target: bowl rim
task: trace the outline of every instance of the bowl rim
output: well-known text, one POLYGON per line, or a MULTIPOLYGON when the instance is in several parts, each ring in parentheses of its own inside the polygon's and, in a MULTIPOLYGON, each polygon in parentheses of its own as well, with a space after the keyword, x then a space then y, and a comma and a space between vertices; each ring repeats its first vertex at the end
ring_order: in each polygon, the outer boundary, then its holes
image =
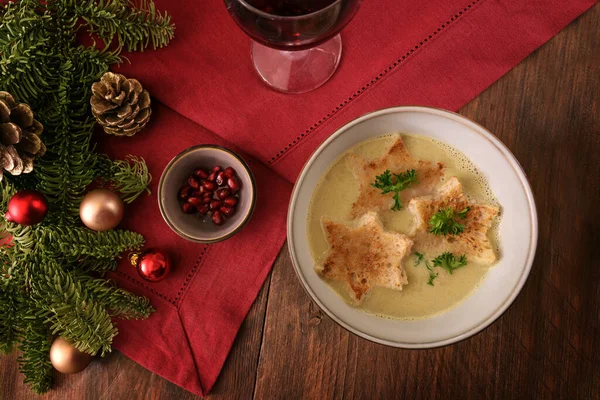
POLYGON ((513 303, 521 291, 531 271, 535 257, 538 243, 538 224, 537 209, 533 193, 527 176, 520 163, 506 145, 497 137, 487 129, 481 125, 460 114, 445 109, 426 106, 406 105, 381 109, 364 114, 347 123, 338 129, 318 146, 305 163, 294 185, 288 209, 287 224, 288 249, 294 270, 304 290, 323 312, 327 314, 333 321, 346 330, 360 337, 376 343, 392 347, 410 349, 423 349, 441 347, 459 342, 477 334, 487 328, 501 316, 513 303), (418 112, 447 117, 452 120, 475 130, 494 145, 508 161, 515 170, 520 180, 530 206, 531 226, 530 246, 524 268, 514 289, 501 305, 484 320, 475 326, 452 337, 440 340, 420 343, 405 343, 379 338, 363 332, 341 320, 318 299, 300 271, 299 262, 293 245, 294 237, 292 228, 293 214, 298 197, 300 184, 304 179, 310 166, 329 144, 348 130, 363 121, 384 115, 405 112, 418 112))
POLYGON ((215 144, 201 144, 187 148, 173 157, 165 167, 161 175, 158 186, 158 203, 160 212, 164 220, 171 229, 179 236, 189 241, 205 244, 210 244, 219 242, 230 238, 239 232, 248 222, 252 216, 256 205, 257 189, 254 175, 248 164, 242 157, 232 150, 215 144), (252 195, 250 207, 242 222, 232 231, 228 234, 212 239, 207 240, 194 237, 189 235, 175 227, 168 217, 164 208, 161 195, 166 177, 167 173, 172 169, 174 164, 179 160, 198 149, 210 149, 224 152, 237 159, 248 174, 252 189, 252 195))

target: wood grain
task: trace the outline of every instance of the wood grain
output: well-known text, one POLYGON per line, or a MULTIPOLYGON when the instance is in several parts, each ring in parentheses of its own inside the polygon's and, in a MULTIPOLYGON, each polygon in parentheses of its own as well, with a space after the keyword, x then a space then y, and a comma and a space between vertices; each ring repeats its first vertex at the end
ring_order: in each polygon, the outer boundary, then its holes
MULTIPOLYGON (((600 8, 598 4, 462 109, 460 113, 478 122, 496 134, 515 154, 529 177, 536 199, 540 224, 538 250, 532 272, 522 292, 506 313, 494 324, 476 336, 452 346, 430 350, 412 350, 392 349, 363 340, 339 327, 319 310, 304 292, 295 275, 287 252, 284 248, 241 329, 228 360, 210 398, 237 399, 320 398, 407 398, 416 399, 453 398, 600 399, 600 191, 600 8)), ((96 361, 82 373, 71 376, 57 376, 57 388, 44 396, 35 396, 24 386, 16 365, 16 353, 0 358, 0 399, 191 399, 196 397, 115 352, 104 360, 96 361)))
POLYGON ((462 114, 482 124, 496 134, 516 155, 530 179, 538 207, 540 234, 536 260, 529 280, 514 304, 495 324, 474 337, 452 346, 422 351, 392 349, 360 339, 342 329, 318 311, 300 286, 289 261, 273 271, 255 394, 255 398, 406 398, 419 399, 442 398, 530 399, 549 398, 591 399, 600 397, 600 370, 596 367, 600 359, 600 333, 598 315, 600 308, 600 259, 598 249, 600 242, 600 53, 600 32, 595 26, 600 19, 600 7, 596 6, 461 110, 462 114))

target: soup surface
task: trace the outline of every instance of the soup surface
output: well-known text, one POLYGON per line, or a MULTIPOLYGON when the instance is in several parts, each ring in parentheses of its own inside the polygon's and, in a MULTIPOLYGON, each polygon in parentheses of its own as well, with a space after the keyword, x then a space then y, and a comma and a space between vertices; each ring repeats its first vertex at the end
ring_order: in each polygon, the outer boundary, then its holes
MULTIPOLYGON (((469 262, 465 267, 455 270, 452 275, 441 268, 434 268, 438 274, 433 286, 429 285, 429 273, 423 263, 416 265, 417 258, 414 254, 403 260, 409 283, 400 291, 378 287, 372 288, 358 308, 381 317, 400 319, 419 319, 433 316, 449 309, 461 302, 473 292, 491 267, 469 262)), ((314 191, 309 209, 307 235, 313 258, 318 265, 329 249, 321 223, 321 218, 326 216, 340 222, 351 223, 350 214, 351 207, 358 194, 358 185, 346 164, 345 159, 350 152, 368 159, 374 159, 382 156, 390 147, 395 139, 392 134, 364 141, 340 156, 324 174, 314 191)), ((414 158, 444 163, 446 167, 444 181, 453 176, 457 177, 462 184, 464 192, 471 201, 482 204, 499 205, 493 193, 482 175, 467 157, 455 149, 441 142, 421 136, 403 134, 402 138, 407 148, 414 158)), ((379 213, 385 229, 405 234, 409 236, 413 229, 413 217, 406 207, 399 211, 386 210, 379 213)), ((489 236, 498 257, 500 257, 497 236, 499 216, 490 230, 489 236)), ((329 285, 350 304, 352 304, 341 283, 328 281, 329 285)), ((424 254, 424 260, 430 260, 439 254, 424 254)))

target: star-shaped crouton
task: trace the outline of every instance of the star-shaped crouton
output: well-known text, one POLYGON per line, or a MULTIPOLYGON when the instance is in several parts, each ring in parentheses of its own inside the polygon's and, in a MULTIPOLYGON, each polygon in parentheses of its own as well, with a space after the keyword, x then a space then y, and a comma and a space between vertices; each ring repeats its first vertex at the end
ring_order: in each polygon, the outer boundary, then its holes
POLYGON ((393 174, 400 174, 412 169, 416 170, 418 182, 411 184, 409 188, 400 192, 400 200, 404 204, 413 197, 431 193, 443 177, 444 167, 443 163, 434 163, 427 161, 415 160, 408 151, 399 135, 393 135, 397 138, 394 143, 382 158, 368 161, 355 154, 349 154, 346 159, 346 165, 353 174, 359 186, 359 194, 351 209, 351 218, 356 218, 369 211, 388 210, 393 203, 393 193, 381 194, 381 190, 372 186, 377 176, 388 170, 393 174))
POLYGON ((413 242, 406 236, 402 234, 384 231, 381 221, 375 212, 366 213, 352 226, 335 222, 326 218, 322 218, 322 223, 330 248, 321 265, 316 265, 316 270, 325 278, 345 283, 350 297, 356 304, 360 303, 371 288, 377 286, 400 290, 408 283, 407 277, 402 263, 404 259, 410 252, 413 242))
POLYGON ((452 177, 441 187, 436 195, 413 198, 408 204, 408 208, 415 218, 416 226, 413 237, 416 244, 415 250, 421 252, 437 253, 450 252, 459 255, 465 254, 468 260, 485 264, 492 264, 496 261, 497 257, 488 237, 488 232, 495 218, 499 213, 499 208, 495 206, 474 204, 469 201, 463 193, 462 186, 456 177, 452 177), (433 214, 448 207, 452 208, 456 214, 467 207, 470 207, 465 219, 455 217, 456 221, 464 225, 464 231, 457 235, 436 235, 430 232, 429 222, 433 214))

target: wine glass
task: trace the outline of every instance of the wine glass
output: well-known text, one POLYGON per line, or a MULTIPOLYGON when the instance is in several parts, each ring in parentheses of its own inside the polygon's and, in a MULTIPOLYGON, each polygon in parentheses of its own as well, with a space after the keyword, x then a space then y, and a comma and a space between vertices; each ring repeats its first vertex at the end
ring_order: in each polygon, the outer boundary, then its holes
POLYGON ((224 0, 228 11, 235 21, 252 39, 252 58, 255 69, 263 80, 274 89, 287 93, 303 93, 314 89, 325 83, 334 73, 339 63, 342 50, 342 44, 339 31, 352 19, 362 0, 224 0))

